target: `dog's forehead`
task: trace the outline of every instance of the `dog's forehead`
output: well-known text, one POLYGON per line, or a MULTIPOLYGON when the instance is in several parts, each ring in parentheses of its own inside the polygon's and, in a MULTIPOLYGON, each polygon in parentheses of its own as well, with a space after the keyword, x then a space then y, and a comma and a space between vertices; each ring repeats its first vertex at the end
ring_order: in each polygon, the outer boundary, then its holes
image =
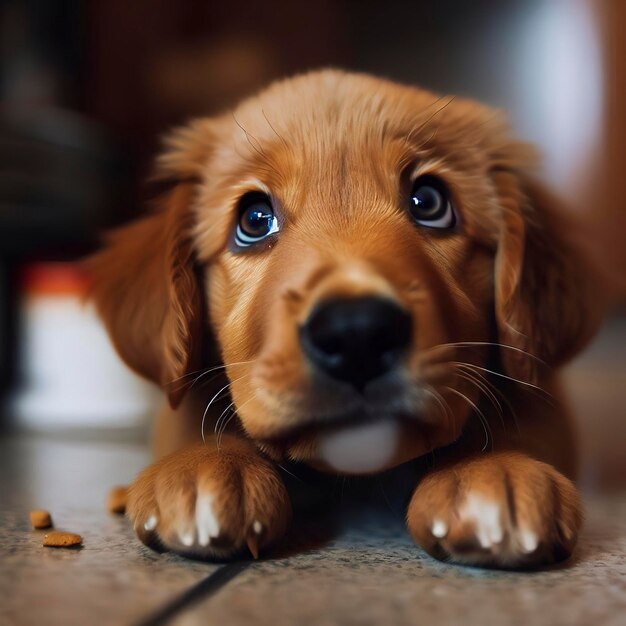
POLYGON ((361 75, 325 71, 302 76, 275 84, 257 96, 246 101, 223 119, 211 169, 222 180, 238 180, 243 172, 257 170, 275 185, 298 179, 298 189, 334 187, 338 180, 350 174, 379 187, 408 164, 429 159, 447 163, 451 167, 474 174, 487 167, 488 151, 485 144, 494 134, 488 123, 494 112, 476 103, 433 94, 427 91, 361 75))
POLYGON ((411 88, 398 86, 360 76, 343 75, 341 80, 331 80, 336 76, 323 74, 280 83, 257 97, 245 102, 234 111, 230 125, 231 141, 234 149, 252 151, 254 155, 269 158, 282 152, 307 161, 310 167, 317 165, 322 169, 326 163, 314 161, 320 158, 340 158, 350 152, 353 157, 367 153, 380 153, 386 144, 398 140, 408 143, 420 133, 419 122, 424 113, 442 99, 426 92, 411 88))

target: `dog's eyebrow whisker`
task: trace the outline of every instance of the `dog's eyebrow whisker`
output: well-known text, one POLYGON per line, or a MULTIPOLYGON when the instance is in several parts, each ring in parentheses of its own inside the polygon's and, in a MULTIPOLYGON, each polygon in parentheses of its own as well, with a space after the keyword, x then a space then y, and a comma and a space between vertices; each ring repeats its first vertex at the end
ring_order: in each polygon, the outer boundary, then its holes
MULTIPOLYGON (((409 133, 405 141, 407 143, 411 140, 412 136, 415 132, 418 132, 425 126, 437 115, 445 109, 455 100, 455 96, 451 96, 446 103, 445 103, 430 115, 426 120, 421 123, 417 124, 409 133)), ((442 96, 436 100, 433 105, 437 104, 448 96, 442 96)))
POLYGON ((271 129, 281 141, 283 145, 286 149, 290 149, 286 141, 283 137, 283 136, 279 134, 268 118, 266 114, 264 109, 262 107, 261 111, 263 116, 271 129))
POLYGON ((447 386, 444 388, 465 400, 473 409, 477 414, 485 432, 485 443, 482 449, 483 452, 487 450, 489 444, 490 436, 493 443, 493 438, 489 424, 484 414, 473 401, 461 392, 451 387, 447 386))
MULTIPOLYGON (((424 139, 417 147, 419 150, 423 150, 425 146, 428 146, 433 140, 437 134, 438 130, 439 130, 439 126, 436 126, 433 131, 428 138, 424 139)), ((430 152, 431 148, 425 151, 430 152)))
POLYGON ((257 154, 261 157, 267 162, 268 160, 267 156, 263 150, 261 145, 257 138, 250 134, 240 123, 237 119, 233 110, 232 115, 234 120, 238 127, 242 130, 245 135, 247 141, 257 154), (257 146, 253 143, 252 138, 256 142, 257 146))
MULTIPOLYGON (((412 137, 413 133, 419 130, 428 120, 425 122, 419 122, 414 125, 409 132, 405 137, 405 145, 408 144, 412 137)), ((442 95, 432 102, 424 109, 423 114, 426 114, 431 107, 435 106, 445 99, 448 96, 442 95)))

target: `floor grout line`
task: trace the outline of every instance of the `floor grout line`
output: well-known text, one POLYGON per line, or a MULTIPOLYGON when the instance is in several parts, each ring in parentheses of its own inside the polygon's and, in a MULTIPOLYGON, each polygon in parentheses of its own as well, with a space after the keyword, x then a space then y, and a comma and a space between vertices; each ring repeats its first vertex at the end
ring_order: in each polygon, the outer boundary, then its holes
POLYGON ((209 576, 201 580, 175 599, 169 602, 146 618, 136 623, 135 626, 162 626, 168 623, 175 616, 192 605, 215 594, 223 587, 253 563, 247 561, 229 563, 212 572, 209 576))

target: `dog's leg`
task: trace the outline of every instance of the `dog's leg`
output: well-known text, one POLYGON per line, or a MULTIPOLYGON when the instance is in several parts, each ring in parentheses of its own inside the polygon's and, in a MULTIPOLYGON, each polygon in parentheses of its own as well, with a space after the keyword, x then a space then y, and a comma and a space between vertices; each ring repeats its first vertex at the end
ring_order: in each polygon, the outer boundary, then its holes
POLYGON ((428 474, 417 487, 410 502, 407 517, 408 529, 417 544, 435 557, 467 564, 509 568, 542 565, 565 559, 572 551, 582 519, 581 503, 576 489, 572 482, 551 466, 518 452, 491 453, 450 464, 428 474))
POLYGON ((251 443, 231 435, 224 435, 218 443, 213 435, 204 443, 187 446, 166 456, 144 470, 130 487, 128 499, 127 512, 139 537, 147 546, 158 546, 189 556, 223 559, 233 557, 247 548, 254 555, 279 539, 284 534, 291 517, 291 508, 287 492, 273 464, 261 456, 251 443))

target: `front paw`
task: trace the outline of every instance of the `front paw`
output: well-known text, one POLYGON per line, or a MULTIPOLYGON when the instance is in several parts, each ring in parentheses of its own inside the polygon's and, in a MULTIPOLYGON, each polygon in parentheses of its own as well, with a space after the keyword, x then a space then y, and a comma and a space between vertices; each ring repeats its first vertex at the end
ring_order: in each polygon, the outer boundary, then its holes
POLYGON ((407 524, 413 539, 428 552, 437 558, 468 564, 508 568, 545 565, 568 557, 574 548, 582 519, 581 503, 575 485, 552 467, 516 452, 489 455, 434 472, 426 477, 415 491, 408 509, 407 524))
POLYGON ((232 558, 248 547, 254 556, 280 538, 284 533, 291 517, 291 508, 286 490, 275 469, 246 442, 224 436, 219 449, 212 443, 202 444, 181 450, 159 461, 142 472, 129 490, 127 512, 138 536, 146 545, 162 548, 196 558, 223 559, 232 558))

